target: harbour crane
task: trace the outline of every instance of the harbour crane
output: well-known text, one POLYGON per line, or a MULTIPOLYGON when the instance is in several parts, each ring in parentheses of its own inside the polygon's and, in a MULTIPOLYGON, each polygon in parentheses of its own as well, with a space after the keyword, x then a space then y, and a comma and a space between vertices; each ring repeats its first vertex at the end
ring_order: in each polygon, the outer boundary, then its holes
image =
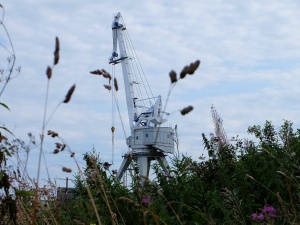
POLYGON ((151 161, 156 160, 166 174, 168 172, 167 168, 168 164, 166 159, 166 155, 174 153, 174 130, 171 126, 166 124, 167 120, 165 116, 169 115, 163 110, 161 96, 148 95, 145 97, 141 97, 145 91, 151 87, 143 81, 138 81, 139 76, 135 72, 141 72, 133 67, 133 61, 137 60, 135 56, 128 54, 130 47, 131 49, 130 41, 127 37, 126 28, 120 12, 113 17, 112 28, 113 48, 111 57, 109 59, 109 64, 115 65, 117 64, 121 64, 123 76, 128 114, 131 135, 126 140, 128 147, 128 152, 123 155, 123 161, 116 175, 117 179, 120 180, 130 164, 132 160, 137 160, 139 174, 146 177, 149 177, 149 173, 151 161))

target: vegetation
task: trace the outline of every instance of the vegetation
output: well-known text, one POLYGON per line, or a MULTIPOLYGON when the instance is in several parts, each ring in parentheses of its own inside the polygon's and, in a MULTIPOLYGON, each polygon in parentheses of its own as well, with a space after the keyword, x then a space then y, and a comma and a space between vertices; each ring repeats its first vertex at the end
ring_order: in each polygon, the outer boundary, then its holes
POLYGON ((171 158, 170 173, 166 175, 159 169, 158 165, 154 165, 156 179, 151 181, 146 178, 135 175, 132 184, 128 187, 123 186, 115 180, 105 163, 101 161, 97 151, 93 150, 84 156, 86 162, 85 181, 77 176, 75 188, 76 192, 73 200, 69 201, 64 212, 65 217, 70 216, 73 220, 80 221, 84 224, 96 223, 96 219, 83 184, 86 181, 93 194, 101 220, 103 224, 253 224, 300 224, 299 207, 299 158, 300 130, 293 131, 291 122, 285 121, 278 131, 268 120, 263 127, 257 126, 250 126, 247 131, 258 139, 258 144, 250 141, 235 140, 234 144, 218 147, 213 142, 206 139, 205 134, 203 137, 206 149, 210 151, 210 159, 194 161, 189 156, 178 153, 171 158), (86 215, 83 219, 82 213, 86 215))
MULTIPOLYGON (((29 147, 21 140, 16 139, 5 125, 0 126, 0 224, 168 224, 300 224, 300 187, 299 183, 300 135, 300 129, 294 130, 290 121, 284 121, 283 125, 278 129, 268 120, 263 126, 256 125, 248 127, 248 133, 252 135, 255 141, 240 140, 236 138, 226 145, 218 145, 214 139, 209 139, 202 133, 203 146, 208 152, 208 158, 201 157, 196 161, 189 156, 178 152, 170 157, 169 173, 163 172, 157 164, 153 164, 154 174, 154 181, 139 175, 137 163, 132 159, 131 183, 128 187, 115 179, 116 170, 111 170, 109 163, 102 161, 99 150, 93 149, 83 155, 85 165, 83 170, 78 164, 71 149, 55 131, 48 130, 47 134, 56 141, 53 154, 59 154, 63 151, 68 151, 78 168, 75 178, 75 186, 72 199, 57 199, 56 195, 44 189, 39 186, 40 170, 43 153, 43 143, 47 125, 57 108, 47 117, 47 103, 49 87, 53 68, 59 61, 59 39, 55 38, 54 64, 46 68, 47 85, 44 115, 40 143, 36 144, 35 138, 29 133, 30 144, 39 147, 40 151, 36 182, 27 175, 26 163, 16 167, 7 164, 9 158, 15 158, 20 161, 19 153, 23 150, 27 152, 29 147)), ((168 96, 175 85, 188 74, 192 76, 200 64, 199 59, 182 69, 179 80, 175 71, 169 72, 171 83, 168 96)), ((58 105, 69 102, 75 89, 73 84, 65 97, 58 105)), ((11 76, 15 62, 9 70, 7 79, 1 80, 4 84, 0 97, 11 76)), ((95 70, 93 74, 105 76, 109 78, 109 74, 103 70, 95 70)), ((189 113, 194 107, 188 106, 180 111, 183 116, 189 113)), ((0 111, 10 109, 6 104, 0 102, 0 111)), ((63 167, 64 172, 72 172, 69 168, 63 167)), ((49 185, 54 185, 49 179, 49 185)))

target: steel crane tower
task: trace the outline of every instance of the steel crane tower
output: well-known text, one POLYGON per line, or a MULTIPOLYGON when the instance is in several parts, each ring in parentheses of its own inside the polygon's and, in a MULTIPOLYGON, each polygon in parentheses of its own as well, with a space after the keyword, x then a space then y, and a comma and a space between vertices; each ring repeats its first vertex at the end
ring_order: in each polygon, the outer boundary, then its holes
POLYGON ((166 174, 167 172, 168 174, 166 157, 168 153, 174 153, 174 129, 170 126, 163 125, 167 120, 163 118, 165 112, 163 112, 162 105, 161 96, 155 97, 155 103, 149 107, 141 109, 140 104, 141 101, 145 101, 147 99, 138 99, 135 92, 136 86, 140 84, 133 75, 131 64, 132 56, 127 55, 126 42, 124 39, 124 32, 126 29, 125 25, 121 23, 121 13, 118 13, 113 20, 112 26, 113 48, 112 54, 108 62, 113 65, 121 63, 124 83, 125 91, 131 135, 127 139, 127 144, 130 150, 123 156, 124 158, 117 175, 117 179, 120 180, 133 159, 137 160, 139 170, 139 174, 149 178, 149 173, 151 162, 156 159, 166 174))

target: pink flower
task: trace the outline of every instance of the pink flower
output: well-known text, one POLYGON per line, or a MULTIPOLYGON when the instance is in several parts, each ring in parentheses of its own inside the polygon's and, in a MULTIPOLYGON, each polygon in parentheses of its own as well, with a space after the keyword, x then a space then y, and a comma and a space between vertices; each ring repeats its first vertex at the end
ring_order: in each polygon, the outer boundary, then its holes
POLYGON ((260 214, 257 213, 253 213, 252 215, 252 219, 255 220, 263 220, 264 218, 264 217, 263 213, 258 213, 260 214))
POLYGON ((262 210, 264 214, 268 217, 273 218, 277 215, 275 215, 276 213, 276 209, 274 207, 267 205, 265 205, 262 210))
POLYGON ((142 203, 146 204, 150 204, 151 203, 150 199, 146 198, 144 198, 143 200, 142 198, 142 203))
POLYGON ((257 220, 257 213, 253 213, 252 215, 252 219, 255 220, 257 220))
POLYGON ((257 215, 257 219, 259 220, 263 220, 264 218, 264 217, 263 213, 261 213, 257 215))

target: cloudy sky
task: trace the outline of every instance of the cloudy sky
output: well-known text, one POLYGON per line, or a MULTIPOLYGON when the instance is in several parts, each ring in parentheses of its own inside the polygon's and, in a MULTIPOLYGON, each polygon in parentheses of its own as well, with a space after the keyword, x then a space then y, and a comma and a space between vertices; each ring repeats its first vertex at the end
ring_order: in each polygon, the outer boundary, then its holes
MULTIPOLYGON (((165 100, 170 83, 168 73, 173 69, 179 73, 184 66, 198 59, 201 60, 201 66, 194 75, 180 81, 173 89, 166 111, 173 112, 189 105, 194 105, 194 111, 184 117, 178 112, 171 115, 168 122, 178 126, 179 143, 180 152, 186 153, 196 159, 202 154, 206 155, 201 138, 202 133, 208 134, 214 131, 210 110, 213 103, 221 117, 228 137, 238 136, 248 139, 247 128, 251 125, 263 125, 266 120, 270 120, 279 127, 285 119, 293 121, 295 129, 300 127, 300 106, 298 102, 300 78, 300 4, 299 0, 233 1, 214 0, 210 1, 199 0, 189 1, 139 1, 135 0, 121 1, 79 1, 35 0, 13 1, 3 0, 1 3, 5 10, 4 23, 12 40, 16 56, 16 66, 22 66, 21 73, 9 83, 1 97, 1 101, 10 106, 11 112, 1 109, 1 123, 6 125, 16 136, 29 143, 28 132, 34 134, 38 142, 41 134, 47 82, 45 72, 48 65, 52 65, 55 37, 59 38, 61 47, 59 64, 54 68, 51 80, 47 111, 49 115, 64 97, 71 86, 76 82, 76 90, 70 102, 59 107, 45 129, 57 131, 76 155, 76 159, 82 164, 82 154, 94 148, 99 152, 104 161, 111 161, 114 154, 113 169, 118 169, 122 160, 122 156, 127 150, 121 124, 117 115, 115 124, 116 128, 114 151, 112 155, 112 137, 110 129, 112 125, 111 98, 110 93, 102 87, 105 81, 102 77, 93 76, 89 72, 96 69, 109 69, 108 59, 112 50, 111 24, 114 13, 121 12, 131 39, 154 94, 159 95, 165 100)), ((63 165, 77 171, 74 160, 65 152, 53 156, 55 140, 47 136, 44 145, 46 165, 42 165, 43 178, 48 178, 45 172, 47 167, 53 180, 73 176, 62 172, 63 165)), ((7 65, 9 45, 2 25, 0 35, 1 69, 7 65)), ((28 171, 31 177, 36 177, 39 148, 32 146, 29 153, 28 171)), ((126 133, 129 134, 126 104, 124 96, 124 89, 119 81, 120 90, 118 94, 121 114, 126 127, 126 133)), ((122 73, 117 73, 117 78, 122 80, 122 73)), ((20 153, 21 159, 25 159, 25 153, 20 153)))

